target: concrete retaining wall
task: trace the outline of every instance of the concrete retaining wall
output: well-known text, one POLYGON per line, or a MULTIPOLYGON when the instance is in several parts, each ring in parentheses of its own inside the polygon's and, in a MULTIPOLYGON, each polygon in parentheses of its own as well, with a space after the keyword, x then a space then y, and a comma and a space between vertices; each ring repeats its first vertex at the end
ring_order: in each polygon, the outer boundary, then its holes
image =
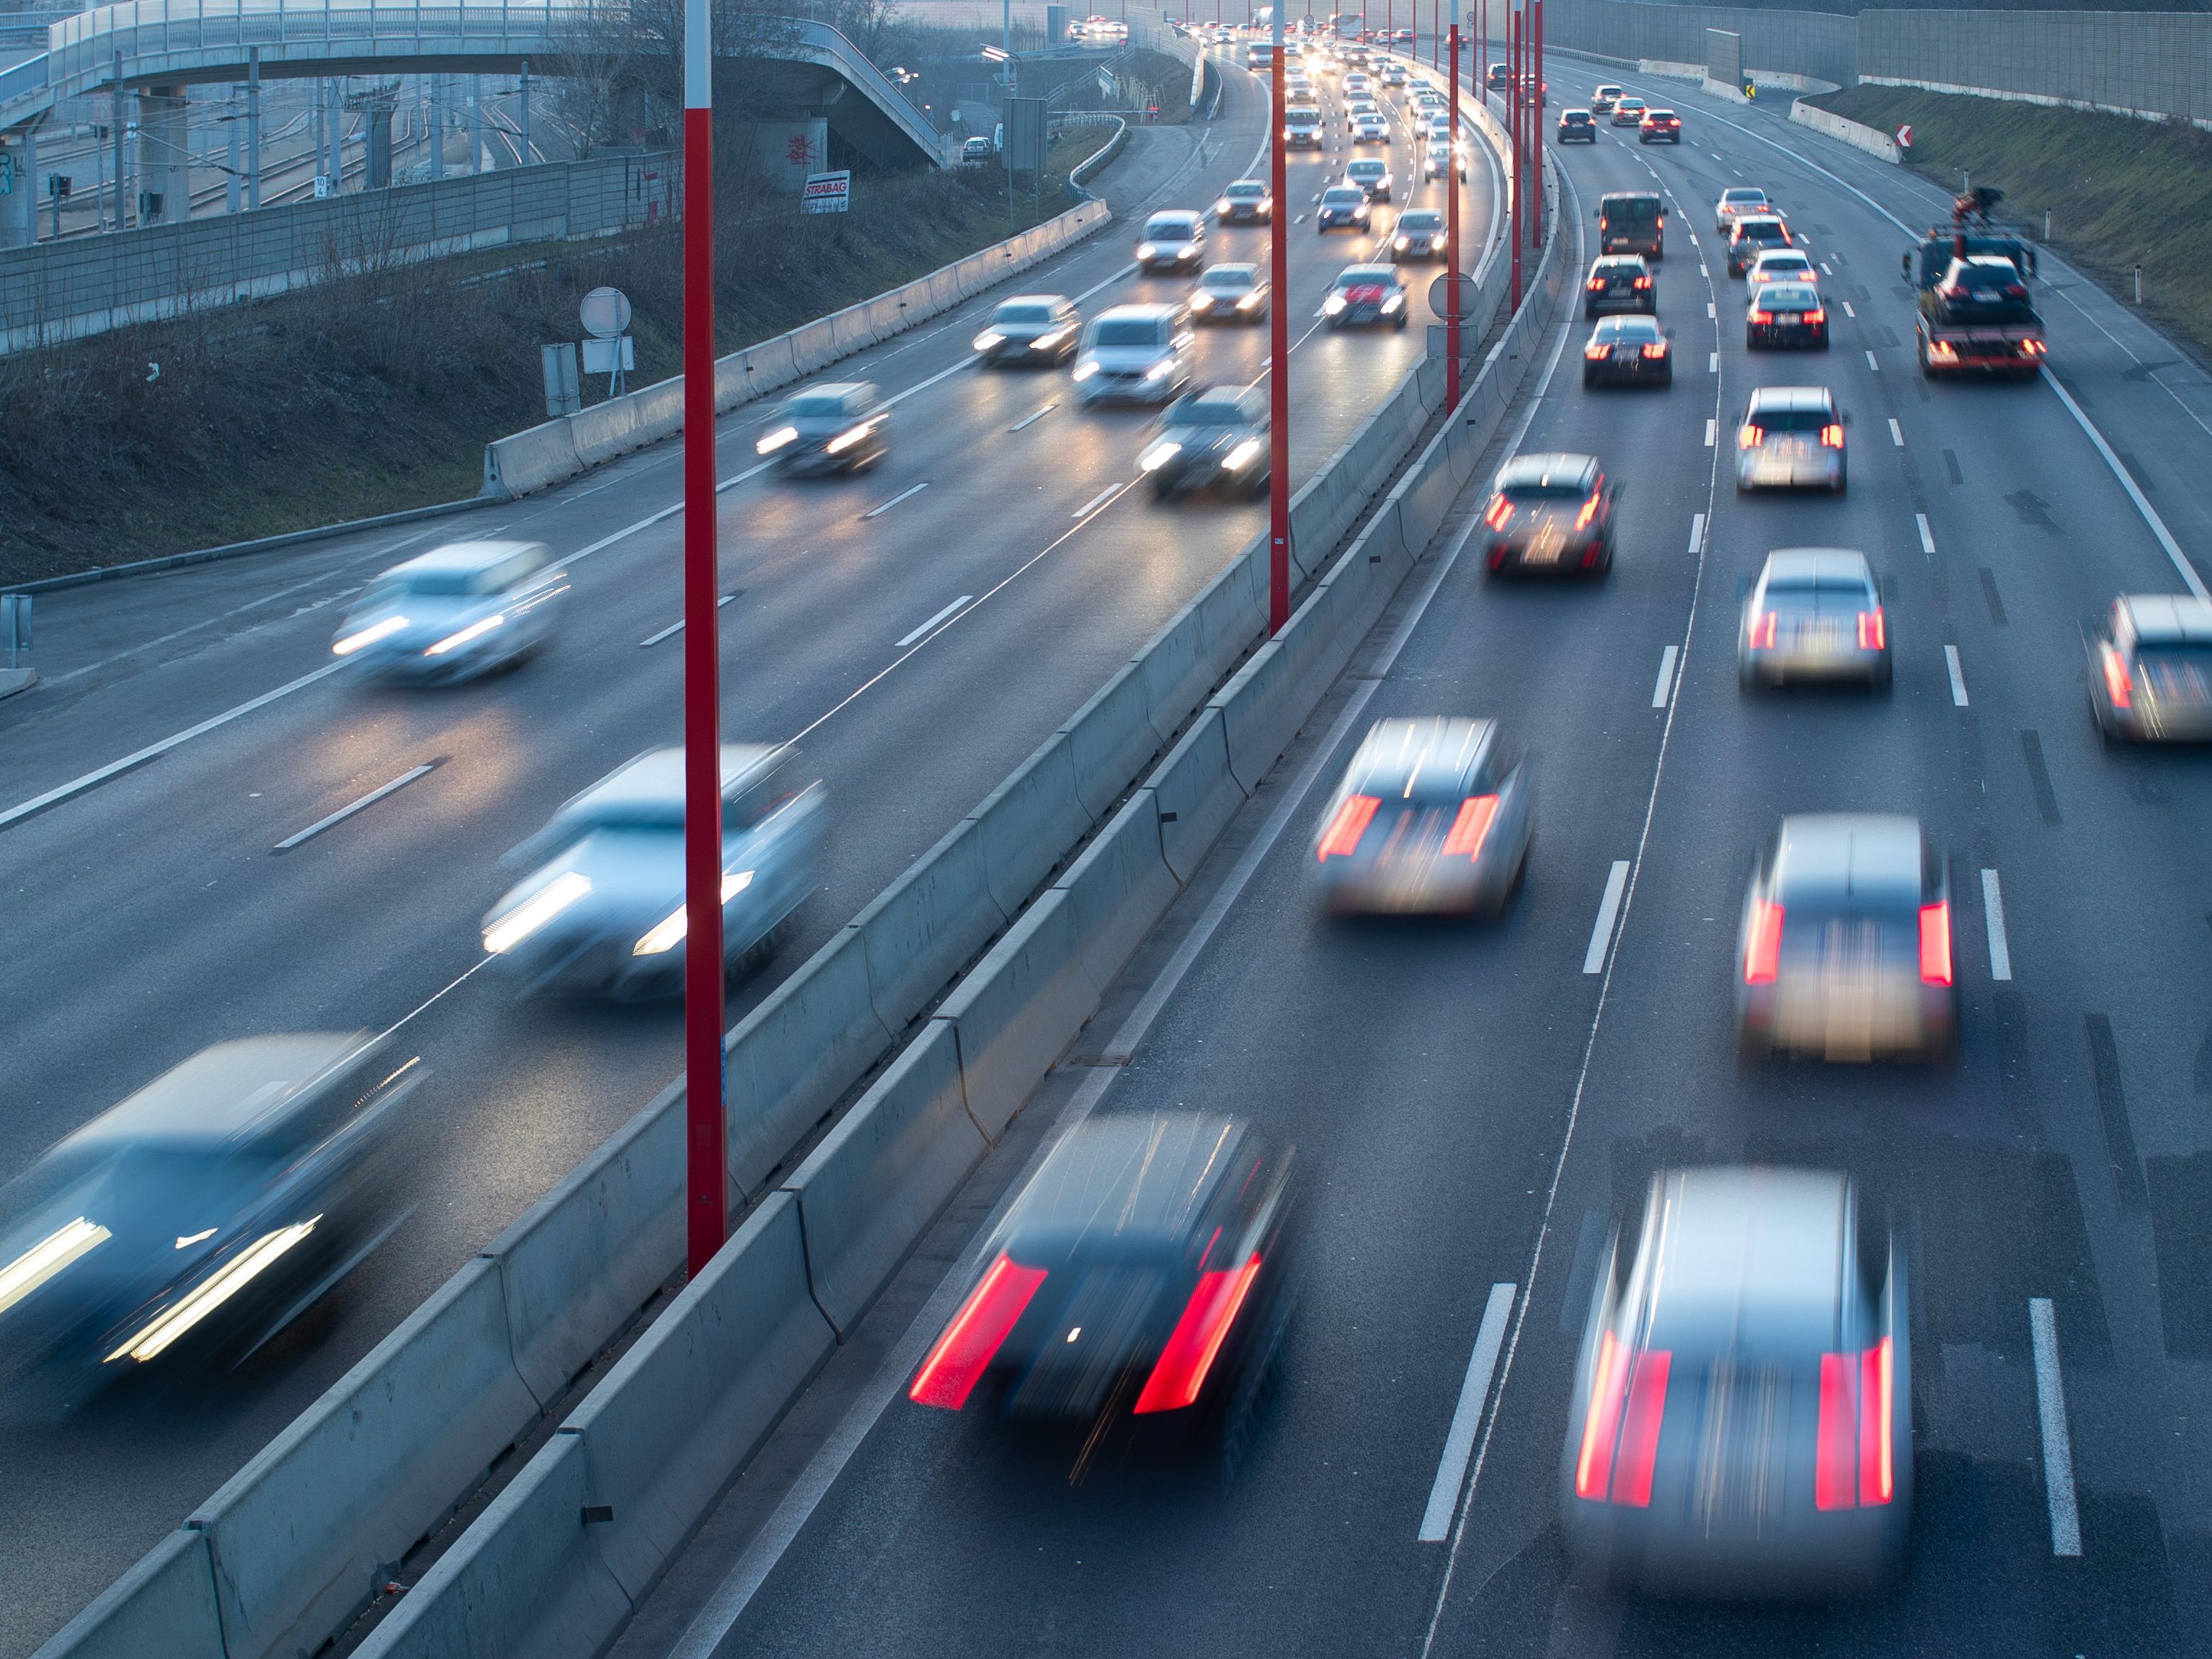
POLYGON ((1894 165, 1901 165, 1902 155, 1892 137, 1878 130, 1800 100, 1793 103, 1790 119, 1844 142, 1894 165))

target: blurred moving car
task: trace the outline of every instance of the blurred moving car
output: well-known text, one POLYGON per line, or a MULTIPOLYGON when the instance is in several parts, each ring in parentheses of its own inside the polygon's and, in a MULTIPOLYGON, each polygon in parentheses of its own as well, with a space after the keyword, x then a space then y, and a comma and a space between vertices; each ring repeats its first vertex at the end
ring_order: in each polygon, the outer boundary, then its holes
POLYGON ((1071 300, 1058 295, 1014 295, 999 304, 987 326, 971 342, 981 366, 991 367, 1010 364, 1037 365, 1065 363, 1075 356, 1083 318, 1071 300))
POLYGON ((1212 1113, 1094 1114, 1054 1146, 985 1246, 987 1267, 918 1369, 907 1393, 915 1404, 957 1413, 975 1403, 1007 1418, 1174 1438, 1233 1466, 1249 1435, 1296 1302, 1297 1256, 1292 1151, 1274 1146, 1242 1120, 1212 1113))
POLYGON ((1266 490, 1270 478, 1269 416, 1265 393, 1240 385, 1209 387, 1180 398, 1162 414, 1155 434, 1139 455, 1139 471, 1150 478, 1155 497, 1164 499, 1176 493, 1214 487, 1257 495, 1266 490))
POLYGON ((1638 124, 1639 143, 1647 144, 1658 142, 1680 143, 1682 125, 1679 113, 1670 109, 1652 109, 1644 112, 1638 124))
POLYGON ((1589 109, 1571 108, 1563 111, 1557 125, 1557 142, 1561 144, 1579 142, 1595 144, 1598 129, 1595 113, 1589 109))
POLYGON ((1584 286, 1583 311, 1586 321, 1607 313, 1625 311, 1656 313, 1656 283, 1644 258, 1632 255, 1601 256, 1593 262, 1584 286))
POLYGON ((1618 98, 1613 104, 1610 116, 1610 124, 1616 127, 1638 127, 1646 111, 1645 100, 1638 96, 1629 94, 1618 98))
POLYGON ((1332 330, 1364 323, 1402 328, 1407 325, 1408 304, 1402 277, 1393 264, 1356 264, 1341 270, 1322 302, 1324 321, 1332 330))
POLYGON ((1765 190, 1756 187, 1732 187, 1723 190, 1716 204, 1715 229, 1717 234, 1725 236, 1737 219, 1743 216, 1770 215, 1772 211, 1765 190))
POLYGON ((1314 217, 1317 234, 1326 234, 1331 229, 1340 228, 1364 231, 1370 226, 1370 212, 1364 191, 1354 185, 1331 185, 1323 191, 1314 217))
POLYGON ((1596 214, 1600 228, 1600 254, 1639 254, 1652 260, 1663 260, 1665 218, 1662 198, 1655 191, 1620 191, 1602 194, 1596 214))
POLYGON ((1322 818, 1314 845, 1316 884, 1331 913, 1502 915, 1520 884, 1533 832, 1533 784, 1518 757, 1510 753, 1494 719, 1401 718, 1376 721, 1356 751, 1322 818))
POLYGON ((1887 691, 1892 683, 1892 657, 1879 586, 1864 554, 1850 549, 1783 549, 1770 552, 1745 602, 1739 636, 1739 678, 1743 690, 1795 679, 1859 679, 1877 691, 1887 691))
POLYGON ((1511 67, 1504 61, 1492 61, 1486 71, 1485 82, 1487 91, 1504 92, 1510 89, 1511 82, 1511 67))
POLYGON ((1591 102, 1592 112, 1601 114, 1609 113, 1622 94, 1622 88, 1616 84, 1600 84, 1594 92, 1591 102))
POLYGON ((1613 557, 1613 509, 1616 491, 1593 456, 1540 452, 1513 457, 1499 471, 1483 520, 1486 532, 1486 568, 1492 573, 1605 575, 1613 557))
POLYGON ((1196 268, 1202 260, 1206 234, 1203 215, 1194 211, 1177 210, 1154 213, 1146 220, 1135 254, 1140 273, 1147 275, 1196 268))
POLYGON ((1666 1170, 1653 1177, 1632 1237, 1616 1236, 1601 1262, 1576 1376, 1559 1469, 1567 1553, 1579 1567, 1617 1588, 1661 1595, 1764 1601, 1858 1595, 1876 1588, 1900 1569, 1911 1522, 1912 1457, 1909 1307, 1904 1255, 1862 1210, 1852 1182, 1844 1175, 1767 1168, 1666 1170))
POLYGON ((1379 111, 1364 112, 1354 117, 1352 125, 1352 137, 1356 144, 1376 143, 1387 145, 1390 141, 1388 124, 1385 117, 1379 111))
POLYGON ((1818 287, 1819 271, 1808 257, 1798 249, 1769 249, 1759 254, 1746 272, 1747 289, 1754 296, 1761 287, 1772 283, 1791 283, 1810 287, 1818 287))
POLYGON ((1726 258, 1727 271, 1731 277, 1742 277, 1761 252, 1794 246, 1793 239, 1784 222, 1779 216, 1770 215, 1739 216, 1729 230, 1726 258))
POLYGON ((878 386, 870 382, 830 382, 810 387, 787 398, 756 443, 757 453, 773 460, 778 471, 788 475, 865 471, 878 463, 888 453, 890 413, 878 386))
POLYGON ((1463 143, 1455 150, 1447 138, 1436 138, 1430 142, 1424 151, 1423 176, 1425 181, 1432 181, 1455 171, 1462 182, 1468 177, 1469 164, 1468 153, 1463 143))
MULTIPOLYGON (((507 863, 543 862, 493 906, 482 924, 483 947, 522 995, 585 993, 629 1000, 679 994, 686 957, 684 750, 668 747, 643 752, 562 805, 543 830, 508 854, 507 863)), ((725 964, 733 971, 773 952, 781 925, 814 887, 826 819, 825 793, 792 745, 728 744, 720 751, 724 835, 721 894, 725 964)))
POLYGON ((1268 185, 1262 180, 1248 179, 1235 180, 1225 187, 1215 205, 1216 222, 1224 225, 1239 223, 1265 224, 1272 221, 1273 202, 1268 185))
POLYGON ((1389 244, 1390 257, 1396 263, 1443 258, 1446 255, 1448 227, 1444 212, 1431 209, 1408 209, 1398 215, 1389 244))
POLYGON ((1754 285, 1747 311, 1745 342, 1747 349, 1781 346, 1800 346, 1826 350, 1830 342, 1827 319, 1822 299, 1815 288, 1802 283, 1778 281, 1766 285, 1754 285))
POLYGON ((1185 301, 1193 321, 1200 323, 1214 321, 1258 324, 1267 317, 1270 288, 1255 263, 1237 263, 1211 265, 1206 270, 1185 301))
POLYGON ((1111 400, 1165 403, 1180 394, 1192 378, 1194 337, 1185 307, 1158 303, 1116 306, 1100 314, 1085 327, 1073 379, 1085 404, 1111 400))
POLYGON ((1393 179, 1387 163, 1379 158, 1355 158, 1349 161, 1346 170, 1346 183, 1359 187, 1370 201, 1389 202, 1392 198, 1393 179))
POLYGON ((1948 867, 1912 817, 1873 814, 1818 814, 1788 817, 1759 854, 1747 891, 1738 939, 1738 1049, 1747 1062, 1779 1052, 1860 1063, 1883 1057, 1947 1062, 1955 1053, 1958 1023, 1948 867))
POLYGON ((487 541, 450 544, 410 559, 380 575, 349 609, 333 638, 332 653, 372 677, 397 681, 450 684, 520 663, 550 639, 569 588, 567 575, 542 542, 487 541))
POLYGON ((2090 631, 2088 695, 2101 736, 2107 740, 2202 741, 2212 738, 2212 605, 2186 595, 2138 594, 2117 597, 2100 624, 2090 631))
POLYGON ((1737 434, 1738 453, 1736 487, 1740 492, 1759 488, 1820 488, 1841 494, 1847 489, 1845 421, 1826 387, 1764 387, 1754 391, 1737 434))
POLYGON ((1610 384, 1672 386, 1672 360, 1669 343, 1654 318, 1638 316, 1606 318, 1596 324, 1583 350, 1583 384, 1587 389, 1610 384))
POLYGON ((423 1076, 416 1060, 399 1057, 388 1040, 357 1032, 272 1036, 223 1042, 200 1051, 65 1138, 0 1192, 0 1369, 33 1392, 64 1406, 122 1376, 143 1371, 162 1375, 243 1359, 307 1311, 388 1236, 404 1215, 392 1176, 399 1103, 423 1076))

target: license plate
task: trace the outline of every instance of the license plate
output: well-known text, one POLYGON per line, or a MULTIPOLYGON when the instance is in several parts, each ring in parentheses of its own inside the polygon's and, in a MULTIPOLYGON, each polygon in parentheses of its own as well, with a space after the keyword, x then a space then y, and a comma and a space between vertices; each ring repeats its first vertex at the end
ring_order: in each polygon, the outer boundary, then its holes
POLYGON ((1557 562, 1560 556, 1560 550, 1557 546, 1531 545, 1523 552, 1523 562, 1532 564, 1549 564, 1557 562))

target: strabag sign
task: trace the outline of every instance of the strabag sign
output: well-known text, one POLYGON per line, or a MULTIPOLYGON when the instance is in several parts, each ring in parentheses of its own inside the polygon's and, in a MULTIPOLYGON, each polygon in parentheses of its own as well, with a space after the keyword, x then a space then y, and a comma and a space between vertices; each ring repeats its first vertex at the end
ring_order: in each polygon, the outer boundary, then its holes
POLYGON ((801 200, 803 211, 809 213, 841 213, 849 210, 851 172, 843 171, 808 175, 802 190, 801 200))

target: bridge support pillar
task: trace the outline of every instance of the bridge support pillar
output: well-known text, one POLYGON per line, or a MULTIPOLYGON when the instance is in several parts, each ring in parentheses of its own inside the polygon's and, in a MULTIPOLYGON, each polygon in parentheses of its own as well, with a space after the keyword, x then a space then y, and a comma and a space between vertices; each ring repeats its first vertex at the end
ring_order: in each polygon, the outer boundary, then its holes
POLYGON ((808 173, 827 171, 827 116, 808 115, 781 119, 763 119, 740 124, 747 139, 745 167, 768 179, 773 188, 792 194, 800 193, 808 173))
POLYGON ((7 159, 0 161, 0 170, 7 170, 9 194, 0 198, 0 246, 29 246, 38 240, 37 214, 45 185, 39 174, 35 129, 27 127, 0 148, 7 159))
POLYGON ((364 187, 368 189, 386 189, 392 185, 392 124, 396 107, 394 101, 380 98, 363 102, 365 174, 364 187))
POLYGON ((189 106, 184 86, 149 88, 137 94, 139 134, 139 166, 138 223, 182 222, 191 215, 189 106))

